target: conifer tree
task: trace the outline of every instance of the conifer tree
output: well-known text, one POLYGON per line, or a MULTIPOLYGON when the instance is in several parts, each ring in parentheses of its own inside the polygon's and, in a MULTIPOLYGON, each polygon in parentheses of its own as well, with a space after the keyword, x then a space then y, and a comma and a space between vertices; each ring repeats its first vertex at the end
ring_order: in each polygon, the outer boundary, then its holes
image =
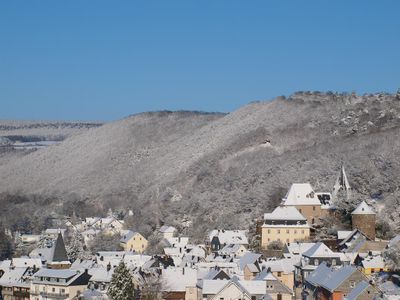
POLYGON ((89 254, 86 250, 86 245, 85 247, 83 236, 76 230, 74 230, 71 235, 67 244, 66 250, 67 250, 68 257, 71 261, 75 261, 77 259, 87 259, 91 256, 89 254))
POLYGON ((120 263, 115 269, 107 293, 111 300, 130 300, 134 299, 134 294, 135 292, 133 283, 133 279, 123 260, 122 259, 120 263))

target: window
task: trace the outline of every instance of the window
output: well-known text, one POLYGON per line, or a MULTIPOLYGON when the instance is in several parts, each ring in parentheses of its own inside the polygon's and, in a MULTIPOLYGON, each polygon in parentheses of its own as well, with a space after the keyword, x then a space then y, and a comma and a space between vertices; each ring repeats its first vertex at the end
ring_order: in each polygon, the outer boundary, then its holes
POLYGON ((269 228, 267 232, 268 232, 269 235, 271 232, 271 230, 269 228))
POLYGON ((299 212, 302 213, 302 209, 299 209, 299 212))
POLYGON ((289 229, 288 230, 287 228, 286 233, 289 234, 289 229))
POLYGON ((268 237, 268 242, 270 242, 270 239, 268 237))
POLYGON ((304 230, 301 230, 301 233, 304 234, 304 230))
POLYGON ((55 292, 55 288, 52 288, 52 292, 54 293, 55 292))
POLYGON ((280 277, 282 276, 282 272, 277 272, 277 276, 280 277))
POLYGON ((297 230, 294 230, 294 234, 297 234, 297 230))
POLYGON ((317 259, 314 260, 314 265, 317 266, 319 265, 319 260, 317 259))
POLYGON ((355 281, 350 281, 350 287, 353 288, 355 287, 355 281))
POLYGON ((314 207, 313 205, 313 211, 317 210, 316 209, 315 205, 314 207))
POLYGON ((316 223, 315 222, 314 218, 312 218, 312 224, 316 223))
POLYGON ((280 229, 279 230, 278 228, 277 233, 280 234, 280 229))
POLYGON ((60 289, 61 294, 64 294, 65 293, 65 289, 60 289))
POLYGON ((336 264, 336 259, 332 259, 332 265, 335 266, 336 264))
POLYGON ((277 296, 277 300, 282 300, 282 294, 278 294, 277 296))

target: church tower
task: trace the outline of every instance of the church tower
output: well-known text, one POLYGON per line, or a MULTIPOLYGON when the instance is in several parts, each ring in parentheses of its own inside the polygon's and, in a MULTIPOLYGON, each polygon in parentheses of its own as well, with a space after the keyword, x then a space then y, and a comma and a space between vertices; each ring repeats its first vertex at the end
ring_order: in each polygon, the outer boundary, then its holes
POLYGON ((343 164, 339 173, 333 188, 333 192, 332 193, 333 199, 337 199, 339 192, 345 194, 345 198, 348 200, 351 196, 351 190, 352 190, 348 180, 347 175, 345 171, 344 165, 343 164))
POLYGON ((366 236, 372 240, 375 240, 376 234, 376 228, 375 230, 376 222, 376 215, 373 209, 364 201, 362 201, 352 213, 352 229, 358 229, 362 231, 366 236))

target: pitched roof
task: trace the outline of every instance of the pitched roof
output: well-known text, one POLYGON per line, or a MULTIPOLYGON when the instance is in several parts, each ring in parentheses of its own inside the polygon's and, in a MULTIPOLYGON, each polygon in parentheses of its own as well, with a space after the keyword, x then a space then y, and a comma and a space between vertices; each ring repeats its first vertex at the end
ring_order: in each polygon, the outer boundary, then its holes
POLYGON ((176 228, 172 226, 164 225, 160 228, 159 232, 160 231, 162 233, 172 233, 176 231, 176 228))
POLYGON ((129 230, 121 237, 120 242, 122 243, 126 243, 137 234, 139 233, 135 232, 134 232, 130 230, 129 230))
POLYGON ((348 237, 352 232, 353 231, 349 231, 345 230, 347 231, 337 231, 337 238, 340 240, 342 240, 348 237))
POLYGON ((303 256, 310 257, 318 257, 316 258, 323 257, 337 257, 340 255, 339 254, 334 252, 330 249, 323 243, 322 242, 318 242, 302 254, 303 256))
POLYGON ((325 279, 330 277, 333 272, 333 270, 327 266, 326 262, 322 262, 314 271, 310 273, 306 279, 306 281, 314 286, 320 286, 325 279))
POLYGON ((284 205, 320 205, 321 203, 317 196, 312 187, 309 183, 293 183, 285 197, 283 199, 284 205))
POLYGON ((357 268, 353 266, 347 265, 341 268, 334 271, 330 277, 325 279, 321 286, 328 290, 332 292, 333 291, 339 287, 341 283, 342 283, 355 272, 357 271, 357 268))
POLYGON ((359 296, 369 287, 369 283, 365 281, 362 281, 356 285, 345 298, 345 300, 354 300, 358 299, 359 296))
POLYGON ((372 207, 368 205, 365 201, 362 201, 357 207, 351 214, 353 215, 358 214, 364 214, 375 215, 375 213, 372 208, 372 207))
POLYGON ((246 231, 244 230, 212 230, 209 234, 209 240, 212 241, 212 239, 216 236, 217 236, 221 244, 248 244, 248 240, 246 236, 246 231))
POLYGON ((282 220, 301 221, 305 221, 306 219, 297 209, 297 208, 290 206, 277 206, 272 213, 268 213, 264 214, 264 220, 282 220))
POLYGON ((250 252, 248 252, 242 256, 239 260, 238 264, 240 269, 242 270, 244 269, 246 265, 254 264, 254 263, 263 255, 250 252))

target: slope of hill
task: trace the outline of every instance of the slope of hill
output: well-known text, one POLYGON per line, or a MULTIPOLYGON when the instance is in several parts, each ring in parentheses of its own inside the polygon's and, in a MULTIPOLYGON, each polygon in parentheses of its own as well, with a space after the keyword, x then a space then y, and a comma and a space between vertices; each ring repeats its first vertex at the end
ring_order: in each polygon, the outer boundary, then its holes
POLYGON ((361 96, 302 92, 294 94, 288 99, 280 98, 273 101, 252 103, 230 114, 211 114, 187 112, 164 112, 139 114, 73 135, 61 143, 0 164, 0 200, 4 206, 2 213, 6 221, 9 212, 17 210, 23 214, 32 209, 38 217, 53 211, 76 211, 80 214, 107 210, 109 206, 134 210, 136 225, 149 232, 158 224, 164 222, 188 225, 192 234, 200 236, 205 229, 224 224, 224 227, 243 227, 275 205, 292 182, 311 182, 316 189, 330 191, 341 164, 345 163, 354 191, 354 200, 373 197, 379 199, 375 206, 398 223, 393 207, 399 199, 400 149, 400 103, 398 95, 378 94, 361 96))

